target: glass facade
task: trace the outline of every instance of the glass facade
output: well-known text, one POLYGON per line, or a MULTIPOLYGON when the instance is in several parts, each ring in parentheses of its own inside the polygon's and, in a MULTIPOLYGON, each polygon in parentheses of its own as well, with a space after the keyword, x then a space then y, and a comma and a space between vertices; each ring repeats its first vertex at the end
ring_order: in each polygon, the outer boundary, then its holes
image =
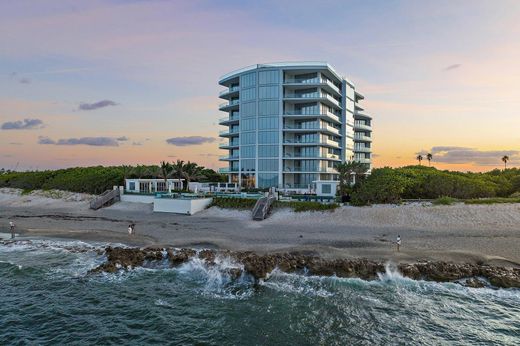
POLYGON ((229 138, 229 146, 239 146, 239 148, 228 148, 229 181, 237 182, 243 187, 256 187, 260 188, 277 187, 306 188, 316 180, 333 180, 338 178, 334 168, 340 161, 355 158, 369 162, 370 156, 370 129, 354 133, 354 119, 358 126, 365 124, 370 127, 370 120, 361 121, 355 117, 360 109, 356 104, 362 97, 348 81, 338 75, 329 65, 321 63, 297 64, 281 64, 258 65, 225 76, 219 83, 231 92, 221 94, 221 98, 229 100, 229 106, 222 110, 228 112, 228 119, 223 125, 230 127, 228 132, 220 135, 229 138), (365 142, 359 143, 354 139, 356 134, 365 142), (369 136, 360 137, 362 133, 369 136))

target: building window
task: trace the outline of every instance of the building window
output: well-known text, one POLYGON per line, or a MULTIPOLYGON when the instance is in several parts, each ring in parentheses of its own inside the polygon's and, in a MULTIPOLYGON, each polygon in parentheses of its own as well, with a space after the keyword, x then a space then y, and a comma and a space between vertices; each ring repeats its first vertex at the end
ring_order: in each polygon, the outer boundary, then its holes
POLYGON ((255 169, 255 160, 253 159, 247 159, 245 160, 241 160, 241 170, 244 171, 254 171, 255 169))
POLYGON ((158 192, 162 192, 167 191, 166 184, 164 181, 158 181, 157 184, 157 190, 158 192))
POLYGON ((256 102, 249 102, 241 104, 240 109, 240 117, 243 118, 245 117, 256 116, 256 102))
POLYGON ((275 84, 279 83, 279 73, 276 69, 271 71, 263 71, 259 72, 259 84, 263 85, 266 84, 275 84))
POLYGON ((256 133, 254 132, 248 132, 244 133, 241 133, 240 136, 241 145, 254 144, 256 143, 256 133))
POLYGON ((278 174, 274 173, 262 173, 258 174, 258 184, 259 188, 264 188, 277 187, 279 183, 278 180, 278 174))
POLYGON ((129 190, 131 191, 135 191, 135 186, 136 186, 135 182, 129 182, 129 190))
POLYGON ((248 119, 243 119, 240 123, 240 127, 242 131, 255 130, 256 128, 256 118, 246 118, 248 119))
POLYGON ((263 132, 259 132, 258 137, 259 135, 259 144, 273 144, 278 143, 278 138, 279 132, 277 131, 267 131, 263 132))
POLYGON ((331 194, 331 184, 322 184, 322 193, 325 194, 331 194))
POLYGON ((259 99, 277 99, 279 96, 279 89, 277 85, 273 85, 275 86, 265 86, 259 87, 259 99))
POLYGON ((251 88, 243 90, 242 89, 240 96, 241 101, 247 101, 252 100, 256 98, 256 88, 251 88))
POLYGON ((258 171, 278 171, 278 159, 259 159, 258 165, 259 165, 258 171))
POLYGON ((279 150, 279 146, 277 145, 262 145, 258 146, 258 156, 261 157, 278 157, 279 150))
POLYGON ((242 88, 245 88, 256 85, 256 72, 252 72, 252 73, 245 74, 241 76, 240 84, 242 88))
POLYGON ((244 158, 255 158, 255 146, 242 146, 240 150, 241 150, 241 157, 244 158))
POLYGON ((279 117, 263 117, 259 118, 259 128, 260 130, 269 129, 278 129, 279 127, 279 117))
POLYGON ((262 116, 265 115, 274 115, 279 114, 279 107, 278 109, 279 102, 277 101, 259 101, 258 106, 259 108, 258 115, 262 116))

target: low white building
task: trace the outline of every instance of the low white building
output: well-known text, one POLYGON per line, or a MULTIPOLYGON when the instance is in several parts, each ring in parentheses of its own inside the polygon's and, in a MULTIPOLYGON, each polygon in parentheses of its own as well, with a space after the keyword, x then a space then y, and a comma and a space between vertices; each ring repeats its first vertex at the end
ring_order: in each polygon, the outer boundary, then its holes
POLYGON ((183 187, 184 179, 168 179, 166 180, 158 178, 147 179, 141 178, 137 178, 133 179, 125 179, 125 192, 130 193, 152 194, 158 192, 170 192, 174 190, 181 190, 183 187))

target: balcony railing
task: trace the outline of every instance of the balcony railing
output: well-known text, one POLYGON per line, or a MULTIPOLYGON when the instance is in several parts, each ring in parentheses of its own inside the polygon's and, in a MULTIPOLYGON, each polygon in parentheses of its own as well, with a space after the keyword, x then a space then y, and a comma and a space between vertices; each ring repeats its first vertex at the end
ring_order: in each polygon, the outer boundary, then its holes
POLYGON ((354 146, 354 151, 357 152, 361 152, 370 153, 371 151, 371 147, 367 147, 357 146, 355 148, 354 146))
POLYGON ((300 130, 304 131, 308 130, 311 131, 326 130, 333 133, 338 134, 340 130, 332 126, 326 125, 316 125, 308 127, 308 126, 303 127, 300 125, 301 126, 291 125, 284 125, 283 129, 286 130, 300 130))
POLYGON ((327 116, 339 122, 341 121, 341 115, 331 112, 327 111, 321 112, 317 112, 313 114, 306 114, 301 112, 303 111, 299 110, 287 110, 282 114, 287 115, 294 115, 301 116, 318 117, 327 116))
POLYGON ((221 123, 219 124, 232 121, 236 121, 239 120, 239 115, 235 115, 231 116, 225 117, 219 119, 219 123, 221 123))
POLYGON ((230 100, 229 102, 225 102, 220 104, 219 107, 220 109, 225 108, 231 106, 237 105, 239 104, 239 100, 230 100))
POLYGON ((323 139, 314 141, 303 142, 295 139, 284 139, 284 144, 306 145, 318 145, 322 144, 336 146, 336 147, 340 147, 340 143, 339 142, 327 139, 323 139))
POLYGON ((219 173, 237 173, 239 172, 238 168, 234 168, 226 167, 224 168, 219 168, 219 173))
POLYGON ((329 85, 332 89, 339 93, 341 93, 340 89, 329 79, 327 78, 322 78, 316 77, 314 78, 309 79, 287 78, 284 80, 284 84, 304 84, 304 85, 308 84, 312 85, 313 84, 325 84, 329 85))
POLYGON ((238 129, 234 130, 226 129, 227 130, 223 130, 219 131, 219 135, 223 136, 224 135, 232 135, 240 133, 238 129))
POLYGON ((369 164, 371 163, 371 159, 363 158, 354 158, 354 162, 355 161, 360 163, 369 164))
POLYGON ((364 123, 359 122, 355 122, 354 125, 354 129, 366 130, 367 131, 372 131, 372 129, 371 125, 368 125, 364 123))
POLYGON ((302 159, 308 159, 329 160, 333 159, 334 160, 338 160, 340 159, 338 155, 329 154, 323 155, 303 155, 286 153, 285 155, 284 153, 283 159, 293 159, 297 160, 302 159))
POLYGON ((238 160, 239 158, 239 156, 238 155, 234 155, 230 156, 231 155, 223 155, 225 156, 221 156, 220 155, 219 160, 238 160))
POLYGON ((285 167, 283 171, 285 173, 290 173, 294 172, 298 173, 303 172, 310 172, 315 173, 313 172, 324 173, 337 173, 337 169, 330 167, 323 168, 325 167, 314 168, 290 167, 285 167))
POLYGON ((238 86, 233 86, 235 87, 231 87, 227 89, 220 91, 219 96, 220 96, 237 91, 239 91, 240 87, 238 86))
POLYGON ((354 140, 361 141, 366 141, 371 142, 372 140, 372 138, 368 136, 364 135, 355 134, 354 136, 354 140))

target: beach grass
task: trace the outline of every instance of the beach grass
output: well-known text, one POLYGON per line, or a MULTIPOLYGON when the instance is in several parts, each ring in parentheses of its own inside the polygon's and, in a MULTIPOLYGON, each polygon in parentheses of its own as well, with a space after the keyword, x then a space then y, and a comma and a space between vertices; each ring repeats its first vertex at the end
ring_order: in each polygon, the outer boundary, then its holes
POLYGON ((520 203, 520 198, 495 197, 493 198, 489 198, 469 199, 464 201, 465 204, 474 205, 483 204, 488 205, 486 204, 491 204, 512 203, 520 203))
POLYGON ((451 205, 459 201, 458 200, 458 199, 447 196, 442 196, 432 201, 432 204, 435 205, 451 205))

